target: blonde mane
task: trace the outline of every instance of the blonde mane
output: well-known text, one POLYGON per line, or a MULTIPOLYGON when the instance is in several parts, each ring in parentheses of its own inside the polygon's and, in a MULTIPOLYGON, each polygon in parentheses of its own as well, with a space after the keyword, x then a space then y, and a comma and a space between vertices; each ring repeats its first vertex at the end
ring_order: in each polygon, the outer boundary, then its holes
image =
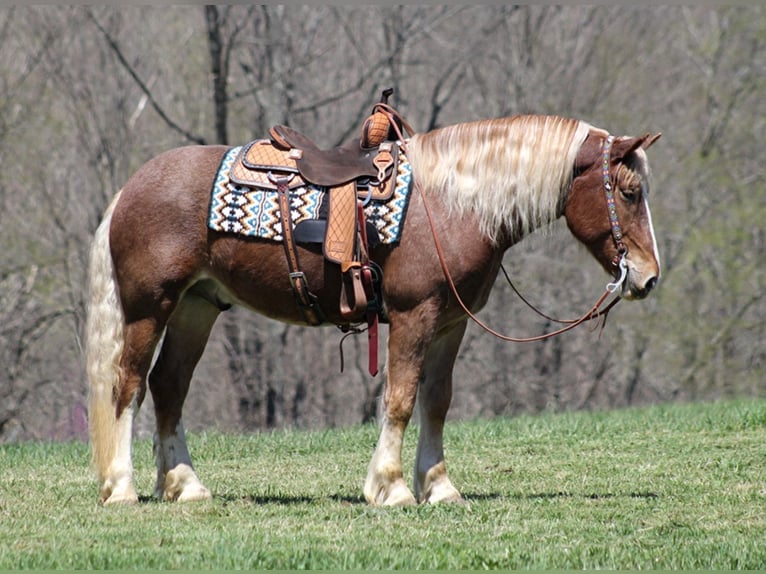
POLYGON ((438 193, 447 205, 463 213, 470 211, 477 214, 481 232, 495 242, 503 229, 514 235, 523 235, 553 221, 562 214, 567 191, 572 179, 576 155, 592 127, 585 122, 553 116, 516 116, 453 125, 413 136, 408 145, 408 154, 414 176, 426 193, 438 193))

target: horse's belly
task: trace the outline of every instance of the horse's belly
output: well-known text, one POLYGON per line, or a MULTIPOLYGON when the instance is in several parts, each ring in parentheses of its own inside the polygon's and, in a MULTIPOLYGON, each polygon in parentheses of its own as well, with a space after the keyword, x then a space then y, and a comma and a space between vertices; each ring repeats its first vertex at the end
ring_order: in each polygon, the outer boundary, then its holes
MULTIPOLYGON (((211 297, 225 305, 238 305, 274 319, 290 323, 307 324, 294 292, 283 246, 279 243, 264 241, 238 241, 226 240, 224 245, 214 246, 213 266, 208 274, 211 280, 200 282, 211 297)), ((304 274, 309 291, 316 297, 322 314, 329 323, 345 323, 339 312, 341 281, 339 266, 326 261, 321 254, 321 246, 309 249, 298 247, 299 268, 304 274)))

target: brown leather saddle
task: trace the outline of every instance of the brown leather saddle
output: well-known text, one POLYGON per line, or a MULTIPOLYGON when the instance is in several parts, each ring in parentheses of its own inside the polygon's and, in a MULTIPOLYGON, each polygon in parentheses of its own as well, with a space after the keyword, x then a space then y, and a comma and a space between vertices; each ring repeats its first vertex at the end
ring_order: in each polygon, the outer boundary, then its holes
POLYGON ((324 323, 323 316, 300 268, 297 252, 295 230, 290 215, 290 191, 311 184, 327 189, 329 201, 326 224, 322 224, 323 252, 327 260, 339 266, 343 285, 339 304, 342 318, 348 323, 340 328, 351 329, 350 325, 367 320, 369 334, 383 312, 379 294, 380 271, 369 258, 368 228, 365 222, 363 204, 371 200, 388 200, 395 190, 399 150, 397 140, 403 139, 402 126, 412 135, 412 129, 386 101, 394 90, 385 90, 381 99, 363 125, 360 137, 336 148, 322 150, 307 136, 287 126, 277 125, 269 129, 270 139, 255 140, 242 147, 230 170, 230 179, 235 185, 277 191, 284 247, 290 271, 290 279, 298 302, 309 326, 324 323))

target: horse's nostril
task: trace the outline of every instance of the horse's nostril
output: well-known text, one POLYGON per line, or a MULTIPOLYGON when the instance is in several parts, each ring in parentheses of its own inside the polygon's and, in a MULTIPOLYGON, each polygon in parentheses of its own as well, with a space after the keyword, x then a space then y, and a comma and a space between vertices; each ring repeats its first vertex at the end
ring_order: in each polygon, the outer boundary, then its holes
POLYGON ((658 279, 655 275, 655 277, 651 277, 646 283, 644 288, 647 293, 653 289, 657 284, 658 283, 658 279))

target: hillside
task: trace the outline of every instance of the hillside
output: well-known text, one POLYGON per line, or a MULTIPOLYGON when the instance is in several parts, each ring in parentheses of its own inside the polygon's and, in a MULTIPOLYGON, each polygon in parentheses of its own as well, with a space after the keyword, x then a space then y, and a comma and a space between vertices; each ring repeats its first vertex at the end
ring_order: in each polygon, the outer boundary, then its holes
MULTIPOLYGON (((360 498, 361 486, 377 431, 372 425, 329 431, 279 431, 241 436, 206 433, 189 437, 198 472, 215 496, 209 504, 160 504, 148 498, 154 477, 149 442, 140 440, 136 445, 137 483, 143 501, 133 507, 100 507, 87 466, 87 446, 81 443, 34 443, 0 446, 0 569, 214 568, 423 569, 545 568, 666 569, 766 569, 766 482, 766 402, 732 402, 656 407, 606 412, 528 416, 450 424, 447 431, 447 448, 453 479, 468 501, 467 505, 385 509, 368 507, 360 498)), ((414 439, 410 434, 404 458, 412 459, 414 439)))

